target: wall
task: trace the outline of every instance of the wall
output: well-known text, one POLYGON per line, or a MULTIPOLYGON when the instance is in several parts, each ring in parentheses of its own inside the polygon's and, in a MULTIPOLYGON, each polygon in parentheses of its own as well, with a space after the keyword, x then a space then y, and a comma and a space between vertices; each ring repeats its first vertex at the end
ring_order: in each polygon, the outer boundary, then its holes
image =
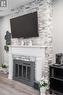
POLYGON ((59 0, 55 5, 53 8, 53 33, 54 47, 54 51, 55 55, 57 53, 63 53, 63 0, 59 0))
POLYGON ((48 63, 53 63, 53 53, 52 42, 53 44, 52 37, 52 23, 51 25, 52 19, 52 8, 50 2, 50 0, 45 0, 47 1, 43 0, 35 0, 35 1, 27 3, 26 4, 21 6, 18 8, 12 10, 11 14, 7 16, 2 18, 1 21, 2 19, 1 24, 1 42, 2 44, 1 49, 2 53, 4 53, 2 56, 3 59, 5 64, 8 63, 8 52, 7 54, 4 50, 5 41, 4 37, 7 30, 10 32, 11 32, 10 29, 10 18, 16 17, 19 16, 30 13, 31 12, 37 11, 38 13, 38 27, 39 37, 37 38, 33 38, 31 39, 33 43, 33 45, 37 45, 46 46, 47 47, 46 50, 45 54, 46 52, 46 58, 44 66, 44 70, 45 69, 45 67, 47 72, 48 63))
POLYGON ((2 18, 0 16, 0 64, 3 63, 3 57, 2 59, 3 54, 2 49, 2 43, 1 40, 2 42, 1 37, 2 39, 1 34, 1 30, 2 18))
POLYGON ((5 43, 5 37, 7 29, 9 32, 10 30, 10 25, 9 18, 7 17, 3 17, 1 18, 0 19, 0 32, 1 30, 0 37, 0 60, 1 58, 0 62, 1 64, 5 63, 6 65, 8 62, 8 53, 6 53, 4 49, 5 43))

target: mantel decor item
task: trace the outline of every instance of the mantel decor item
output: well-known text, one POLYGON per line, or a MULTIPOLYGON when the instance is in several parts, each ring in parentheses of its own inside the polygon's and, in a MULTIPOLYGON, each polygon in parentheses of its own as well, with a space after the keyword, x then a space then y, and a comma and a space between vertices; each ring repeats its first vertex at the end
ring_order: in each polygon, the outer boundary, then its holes
POLYGON ((9 46, 7 45, 11 45, 11 32, 10 34, 7 30, 6 33, 5 38, 6 42, 6 46, 5 44, 4 48, 6 51, 7 53, 9 50, 9 46))
POLYGON ((6 44, 7 45, 11 45, 11 33, 10 33, 7 31, 5 36, 6 44))
POLYGON ((29 46, 32 46, 32 41, 30 39, 29 44, 29 46))
POLYGON ((9 46, 7 45, 5 45, 4 48, 7 53, 9 50, 9 46))

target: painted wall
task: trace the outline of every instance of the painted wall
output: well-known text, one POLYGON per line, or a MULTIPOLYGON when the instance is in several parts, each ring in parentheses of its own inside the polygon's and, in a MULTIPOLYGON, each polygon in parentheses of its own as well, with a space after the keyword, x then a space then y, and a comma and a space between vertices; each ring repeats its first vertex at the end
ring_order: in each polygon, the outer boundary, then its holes
POLYGON ((54 46, 54 50, 55 54, 58 53, 63 53, 63 0, 59 0, 59 2, 55 4, 55 6, 53 10, 53 34, 54 46))
POLYGON ((1 37, 2 39, 1 34, 1 28, 2 22, 2 18, 0 18, 0 64, 3 63, 3 57, 2 59, 3 54, 2 49, 2 43, 1 40, 2 42, 1 37))
POLYGON ((3 63, 7 64, 8 62, 8 53, 5 52, 4 47, 6 43, 5 40, 6 31, 8 31, 6 30, 10 31, 10 25, 9 18, 7 17, 4 17, 0 18, 0 33, 1 31, 0 36, 0 63, 3 64, 3 63))

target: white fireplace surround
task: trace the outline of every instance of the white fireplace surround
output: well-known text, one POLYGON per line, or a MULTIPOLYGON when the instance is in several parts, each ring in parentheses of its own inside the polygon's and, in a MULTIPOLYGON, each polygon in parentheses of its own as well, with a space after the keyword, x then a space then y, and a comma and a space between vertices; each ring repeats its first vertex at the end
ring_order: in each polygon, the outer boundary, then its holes
POLYGON ((18 46, 11 45, 9 48, 9 73, 8 77, 9 79, 13 79, 13 60, 14 58, 18 59, 16 58, 21 58, 21 60, 25 60, 30 61, 28 60, 35 61, 35 81, 37 81, 41 80, 43 68, 45 63, 45 51, 46 47, 44 46, 22 46, 16 45, 18 46))

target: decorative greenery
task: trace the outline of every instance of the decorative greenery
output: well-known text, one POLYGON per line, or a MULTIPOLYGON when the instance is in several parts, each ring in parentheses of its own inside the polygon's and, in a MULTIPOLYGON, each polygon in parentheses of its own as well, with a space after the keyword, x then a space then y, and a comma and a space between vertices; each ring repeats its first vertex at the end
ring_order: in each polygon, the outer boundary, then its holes
POLYGON ((5 45, 4 48, 6 51, 7 53, 9 50, 9 46, 7 45, 5 45))
POLYGON ((0 67, 4 68, 8 68, 7 67, 5 64, 1 64, 0 67))
POLYGON ((4 38, 5 38, 6 44, 4 47, 4 48, 7 53, 9 50, 9 45, 11 45, 11 33, 8 31, 6 31, 6 34, 4 38))
POLYGON ((43 87, 47 87, 48 83, 46 79, 44 78, 43 78, 37 83, 39 84, 39 88, 43 87))

